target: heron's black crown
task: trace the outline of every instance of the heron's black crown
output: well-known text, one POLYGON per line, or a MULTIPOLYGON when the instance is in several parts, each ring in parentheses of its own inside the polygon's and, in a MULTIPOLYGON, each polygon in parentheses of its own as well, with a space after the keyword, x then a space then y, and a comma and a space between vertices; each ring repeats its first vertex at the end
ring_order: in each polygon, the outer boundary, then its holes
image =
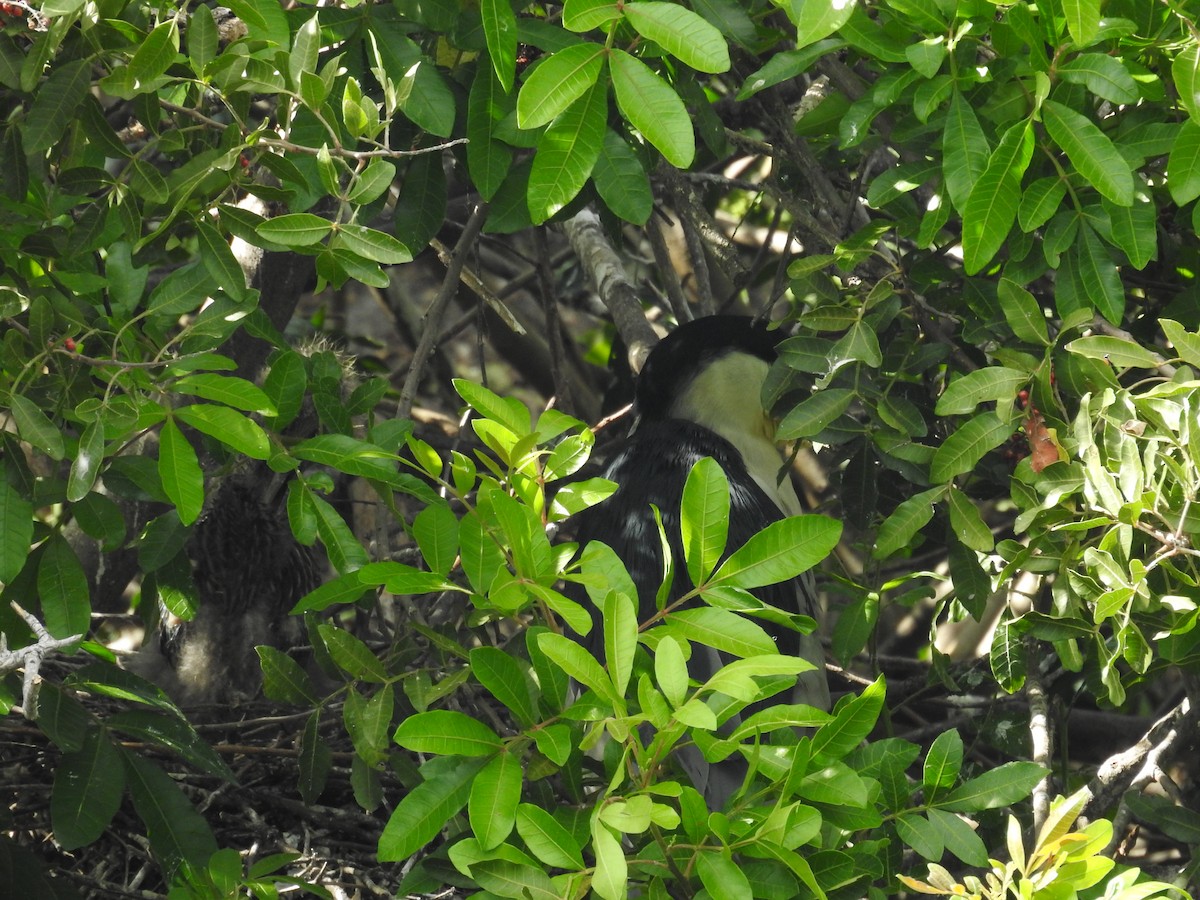
POLYGON ((660 419, 669 417, 672 405, 697 375, 715 360, 732 353, 740 352, 760 358, 769 364, 776 359, 776 347, 782 335, 767 330, 765 324, 745 316, 719 315, 701 318, 681 325, 657 344, 650 353, 638 377, 636 396, 638 413, 644 419, 660 419))

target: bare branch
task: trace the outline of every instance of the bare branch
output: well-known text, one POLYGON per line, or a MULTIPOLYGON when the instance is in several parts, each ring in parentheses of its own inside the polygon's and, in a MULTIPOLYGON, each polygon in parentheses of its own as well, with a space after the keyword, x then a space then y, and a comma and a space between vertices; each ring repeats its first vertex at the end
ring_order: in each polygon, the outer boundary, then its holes
POLYGON ((37 719, 37 689, 40 683, 39 672, 41 663, 48 654, 76 643, 83 637, 81 633, 62 639, 54 638, 37 618, 25 610, 14 601, 10 605, 26 622, 36 637, 35 643, 16 650, 8 650, 6 636, 0 633, 0 674, 24 668, 22 707, 25 717, 30 720, 37 719))

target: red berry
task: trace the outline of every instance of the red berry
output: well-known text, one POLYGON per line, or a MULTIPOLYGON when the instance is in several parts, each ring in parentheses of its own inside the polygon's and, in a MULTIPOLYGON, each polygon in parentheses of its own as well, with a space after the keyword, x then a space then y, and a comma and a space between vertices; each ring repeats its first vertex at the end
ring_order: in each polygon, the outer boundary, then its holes
POLYGON ((66 349, 70 352, 75 352, 77 345, 73 338, 67 337, 64 341, 64 345, 66 349))

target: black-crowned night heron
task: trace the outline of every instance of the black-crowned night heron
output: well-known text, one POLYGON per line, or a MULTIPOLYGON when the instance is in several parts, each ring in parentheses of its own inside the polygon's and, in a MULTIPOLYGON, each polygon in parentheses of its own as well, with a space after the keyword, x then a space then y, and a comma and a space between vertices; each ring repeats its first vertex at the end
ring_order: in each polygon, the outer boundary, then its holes
MULTIPOLYGON (((693 588, 685 566, 680 524, 680 506, 686 478, 697 461, 709 456, 721 466, 729 482, 730 502, 727 555, 769 524, 804 512, 786 471, 775 437, 775 422, 762 403, 762 391, 771 363, 776 357, 777 336, 747 317, 714 315, 682 325, 654 347, 636 381, 636 420, 629 442, 615 456, 604 475, 620 486, 614 495, 581 515, 578 533, 580 546, 597 539, 611 547, 626 565, 639 593, 639 621, 644 622, 657 612, 656 596, 663 574, 659 534, 650 506, 658 508, 675 558, 674 579, 668 603, 676 601, 693 588)), ((781 652, 814 662, 816 670, 802 673, 792 694, 775 702, 804 703, 828 710, 830 699, 820 639, 785 628, 767 627, 781 652)), ((708 765, 693 747, 678 758, 712 808, 720 808, 740 784, 746 767, 734 764, 708 765)), ((790 581, 754 590, 757 598, 787 612, 818 616, 813 580, 807 573, 790 581)), ((709 648, 693 646, 690 677, 704 683, 726 660, 709 648)), ((600 654, 602 642, 598 627, 592 631, 592 649, 600 654)))

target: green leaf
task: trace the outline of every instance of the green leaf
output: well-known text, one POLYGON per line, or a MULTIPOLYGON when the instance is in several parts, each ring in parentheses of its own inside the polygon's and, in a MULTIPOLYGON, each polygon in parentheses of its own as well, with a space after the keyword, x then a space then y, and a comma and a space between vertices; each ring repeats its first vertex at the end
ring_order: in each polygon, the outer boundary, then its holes
POLYGON ((431 842, 441 831, 451 817, 458 813, 468 801, 472 782, 484 764, 482 760, 471 759, 458 762, 453 769, 439 771, 406 794, 394 810, 379 839, 378 858, 381 862, 403 862, 431 842))
POLYGON ((182 718, 177 711, 131 709, 107 717, 104 724, 108 728, 176 753, 190 765, 201 771, 232 783, 236 781, 234 773, 211 746, 204 741, 186 719, 182 718))
POLYGON ((865 688, 859 696, 848 695, 839 701, 833 711, 833 719, 820 727, 812 739, 812 754, 820 754, 828 759, 840 760, 855 749, 870 733, 877 721, 886 695, 886 684, 881 676, 865 688))
POLYGON ((470 664, 471 672, 482 686, 511 713, 522 727, 531 727, 538 719, 530 689, 530 681, 519 663, 511 656, 499 648, 482 646, 470 650, 470 664))
POLYGON ((215 284, 206 267, 201 264, 192 264, 171 272, 153 289, 147 302, 147 311, 160 315, 173 316, 194 311, 209 298, 215 284))
POLYGON ((299 664, 289 655, 269 645, 260 645, 255 648, 263 674, 263 694, 274 701, 300 706, 312 706, 318 702, 310 677, 299 664))
POLYGON ((681 532, 689 576, 695 586, 703 584, 715 567, 725 550, 728 532, 730 500, 729 484, 724 472, 712 457, 704 457, 694 465, 685 482, 681 506, 681 532))
POLYGON ((780 440, 793 440, 803 437, 814 437, 846 412, 856 395, 852 389, 844 388, 826 388, 816 392, 790 409, 778 426, 777 435, 780 440))
POLYGON ((605 50, 602 46, 588 42, 568 47, 546 58, 532 71, 519 92, 517 102, 517 122, 521 129, 533 129, 549 123, 574 103, 598 82, 604 64, 605 50))
POLYGON ((1133 204, 1126 207, 1119 206, 1103 197, 1102 205, 1110 220, 1112 242, 1124 252, 1130 264, 1137 269, 1143 269, 1149 262, 1157 257, 1158 238, 1157 229, 1158 210, 1143 186, 1139 185, 1135 188, 1133 204))
POLYGON ((206 404, 194 404, 175 410, 174 418, 214 438, 235 450, 254 459, 264 460, 270 458, 271 450, 269 438, 260 426, 243 414, 229 407, 206 404))
MULTIPOLYGON (((234 256, 229 244, 213 226, 202 220, 197 220, 196 225, 198 241, 201 251, 201 261, 214 281, 232 297, 239 300, 245 295, 247 288, 246 276, 244 271, 234 256)), ((146 171, 154 171, 147 166, 146 171)))
POLYGON ((999 145, 990 157, 986 168, 971 190, 963 211, 963 243, 964 265, 968 274, 976 274, 993 258, 1005 241, 1015 219, 1020 195, 1020 182, 1031 157, 1033 146, 1033 131, 1028 120, 1021 120, 1006 131, 999 145))
POLYGON ((1181 126, 1172 146, 1167 163, 1167 183, 1172 198, 1177 205, 1182 206, 1200 196, 1200 118, 1186 120, 1181 126))
POLYGON ((293 213, 266 220, 255 228, 259 236, 265 240, 288 247, 303 247, 315 245, 323 240, 333 229, 333 222, 310 213, 293 213))
POLYGON ((394 739, 399 745, 415 752, 445 755, 474 756, 488 756, 502 749, 501 740, 491 728, 463 713, 451 710, 432 710, 408 717, 397 728, 394 739))
POLYGON ((1060 210, 1067 188, 1065 180, 1058 176, 1046 176, 1035 181, 1023 192, 1018 210, 1018 222, 1023 231, 1031 232, 1043 226, 1060 210))
POLYGON ((855 0, 791 0, 789 13, 796 26, 797 32, 795 43, 797 49, 801 49, 831 35, 848 22, 855 8, 855 0))
MULTIPOLYGON (((11 411, 21 438, 56 461, 63 461, 65 454, 65 446, 62 432, 45 414, 36 404, 23 395, 14 393, 9 398, 11 411)), ((9 579, 0 578, 1 582, 9 579)))
POLYGON ((1046 346, 1050 344, 1045 314, 1040 304, 1032 294, 1020 285, 1008 278, 1001 278, 997 285, 997 298, 1005 318, 1017 339, 1046 346))
POLYGON ((731 65, 726 43, 719 30, 696 13, 679 4, 652 0, 624 3, 623 10, 626 19, 639 34, 655 43, 690 67, 700 72, 718 73, 727 71, 731 65))
POLYGON ((509 752, 501 752, 488 762, 473 780, 468 802, 468 817, 475 836, 484 850, 494 849, 505 840, 514 828, 517 806, 520 800, 522 784, 522 769, 520 757, 509 752))
POLYGON ((308 806, 314 804, 324 790, 332 767, 332 752, 319 730, 321 714, 319 709, 313 711, 306 721, 301 736, 298 761, 298 789, 302 799, 308 806))
MULTIPOLYGON (((319 13, 315 12, 312 16, 305 20, 296 30, 288 60, 288 71, 291 84, 295 89, 300 90, 304 74, 316 72, 318 67, 318 57, 321 41, 321 35, 319 21, 319 13)), ((189 30, 189 45, 191 39, 189 30)))
POLYGON ((1047 773, 1042 766, 1031 762, 1015 761, 1000 765, 960 785, 936 803, 936 807, 952 812, 973 812, 1010 806, 1026 798, 1035 786, 1047 773))
POLYGON ((139 93, 152 88, 152 82, 164 74, 177 57, 180 44, 178 21, 172 17, 154 28, 138 48, 128 65, 128 74, 139 93))
POLYGON ((1084 85, 1094 94, 1115 104, 1130 104, 1138 101, 1139 93, 1133 77, 1120 59, 1101 53, 1083 53, 1056 68, 1058 74, 1065 82, 1084 85))
POLYGON ((71 61, 53 68, 45 82, 38 86, 31 106, 26 114, 22 128, 21 142, 26 153, 32 157, 42 155, 62 137, 66 129, 76 119, 76 111, 87 95, 91 81, 91 62, 86 58, 71 61))
POLYGON ((942 732, 934 741, 930 747, 923 765, 922 782, 927 802, 934 800, 941 789, 951 787, 957 779, 963 763, 964 749, 961 737, 955 729, 942 732))
POLYGON ((553 216, 577 196, 591 174, 603 144, 608 106, 607 99, 607 83, 601 80, 597 82, 566 110, 553 121, 539 140, 528 184, 528 202, 531 220, 538 225, 553 216))
POLYGON ((206 67, 217 55, 219 38, 213 14, 209 7, 201 5, 191 11, 188 19, 187 36, 187 49, 193 72, 198 76, 203 74, 206 67))
POLYGON ((971 471, 987 453, 1007 440, 1013 430, 1012 425, 991 412, 984 412, 969 420, 951 435, 946 440, 935 452, 930 465, 930 480, 937 482, 946 482, 960 475, 971 471))
POLYGON ((742 658, 778 652, 774 642, 760 626, 746 618, 730 611, 708 607, 676 611, 666 616, 666 622, 671 626, 670 631, 677 636, 742 658))
POLYGON ((942 34, 910 45, 906 49, 906 57, 915 70, 928 79, 933 78, 939 71, 947 53, 946 41, 942 34))
POLYGON ((743 869, 733 861, 730 851, 726 848, 722 851, 698 853, 696 857, 696 869, 702 883, 710 896, 724 898, 750 898, 753 894, 750 883, 743 869))
POLYGON ((1100 18, 1100 0, 1063 0, 1063 11, 1066 18, 1068 29, 1077 47, 1085 47, 1091 43, 1099 30, 1100 18))
POLYGON ((1133 201, 1133 178, 1130 167, 1108 137, 1090 119, 1055 101, 1046 100, 1042 108, 1043 122, 1049 135, 1064 151, 1081 176, 1105 197, 1119 206, 1130 206, 1133 201))
POLYGON ((290 46, 290 29, 282 7, 273 0, 231 0, 228 5, 246 25, 252 38, 270 43, 285 49, 290 46))
POLYGON ((930 808, 925 813, 947 850, 967 865, 978 867, 986 867, 988 863, 987 847, 969 822, 958 816, 940 809, 930 808))
POLYGON ((331 243, 332 247, 345 249, 374 262, 390 265, 412 262, 412 253, 396 238, 383 232, 365 226, 350 224, 342 224, 337 227, 335 237, 331 243))
POLYGON ((19 493, 6 479, 4 462, 0 459, 0 583, 9 584, 17 577, 24 565, 29 553, 34 527, 33 504, 19 493))
POLYGON ((621 843, 609 828, 596 816, 591 821, 592 850, 595 855, 595 867, 592 879, 592 890, 604 900, 626 900, 628 893, 628 864, 621 843))
POLYGON ((661 691, 673 709, 677 709, 684 702, 688 686, 688 673, 682 647, 673 637, 666 636, 659 641, 654 654, 655 678, 661 691))
MULTIPOLYGON (((1189 332, 1179 323, 1173 320, 1164 318, 1159 320, 1159 324, 1178 357, 1192 366, 1200 368, 1200 334, 1189 332)), ((0 574, 0 581, 8 581, 0 574)))
POLYGON ((1193 43, 1177 55, 1172 63, 1172 76, 1178 96, 1193 123, 1200 124, 1200 45, 1193 43))
POLYGON ((973 109, 960 92, 956 91, 953 95, 947 114, 946 123, 942 141, 944 178, 951 201, 959 212, 964 211, 973 187, 987 169, 990 155, 990 147, 973 109))
POLYGON ((626 221, 639 226, 646 225, 653 208, 653 196, 649 178, 639 158, 620 135, 611 129, 606 129, 601 153, 593 166, 592 177, 597 191, 609 210, 626 221))
POLYGON ((512 151, 507 145, 495 138, 496 125, 514 108, 512 99, 499 84, 491 67, 479 66, 470 90, 467 111, 467 162, 472 181, 484 200, 491 201, 503 182, 512 161, 512 151))
POLYGON ((64 754, 55 771, 53 790, 50 799, 51 819, 56 843, 69 851, 88 845, 100 837, 120 806, 125 786, 125 775, 119 754, 104 729, 93 727, 87 730, 82 747, 76 751, 64 754))
POLYGON ((877 559, 885 559, 908 545, 916 534, 931 520, 934 511, 933 504, 938 501, 945 492, 945 488, 940 486, 919 493, 900 503, 878 528, 873 555, 877 559))
POLYGON ((939 832, 926 817, 916 812, 908 812, 899 816, 895 821, 897 834, 904 843, 924 859, 935 862, 941 859, 944 852, 944 846, 939 832))
POLYGON ((595 658, 579 645, 562 635, 551 633, 538 634, 537 644, 542 653, 567 674, 615 705, 621 705, 621 698, 615 695, 612 683, 595 658))
POLYGON ((516 827, 518 834, 537 859, 549 867, 566 869, 583 868, 584 864, 579 844, 572 834, 557 821, 550 813, 538 806, 522 802, 516 809, 516 827))
POLYGON ((711 579, 713 584, 750 589, 789 580, 806 571, 828 556, 841 538, 842 523, 827 517, 818 515, 802 515, 772 523, 749 539, 744 545, 728 557, 711 579))
POLYGON ((615 21, 622 17, 622 7, 614 0, 567 0, 563 6, 563 26, 573 32, 582 33, 599 28, 608 22, 615 21))
POLYGON ((1064 349, 1087 358, 1105 361, 1118 368, 1138 368, 1149 369, 1158 368, 1163 361, 1158 354, 1131 340, 1107 335, 1091 335, 1069 342, 1064 349))
POLYGON ((197 519, 202 509, 204 497, 203 475, 196 452, 172 419, 168 419, 163 423, 159 445, 158 472, 165 492, 178 511, 181 523, 188 525, 197 519))
POLYGON ((512 89, 515 72, 515 64, 518 39, 516 18, 509 0, 481 0, 480 7, 484 34, 492 66, 501 86, 506 93, 512 89))
POLYGON ((67 499, 74 502, 80 500, 90 492, 96 481, 105 455, 105 447, 103 419, 98 418, 87 425, 80 438, 75 458, 71 461, 67 489, 67 499))
POLYGON ((609 58, 615 97, 621 113, 670 163, 678 168, 688 168, 695 155, 695 138, 691 119, 686 108, 676 92, 644 63, 622 50, 613 49, 609 58))
POLYGON ((276 408, 264 391, 252 382, 238 377, 211 373, 197 373, 184 376, 176 381, 172 387, 175 393, 191 395, 218 402, 242 410, 266 416, 274 416, 277 412, 276 408))
POLYGON ((356 679, 370 682, 385 683, 388 679, 388 673, 382 662, 359 638, 345 630, 336 626, 322 623, 317 626, 319 634, 334 663, 347 674, 356 679))
POLYGON ((969 372, 951 382, 938 400, 934 412, 942 416, 969 414, 974 412, 982 402, 1007 401, 1015 398, 1019 389, 1030 381, 1030 374, 999 366, 989 366, 969 372))
POLYGON ((210 858, 217 850, 217 842, 204 819, 191 804, 174 780, 142 755, 129 751, 121 752, 134 809, 142 821, 154 855, 165 871, 174 871, 185 861, 199 870, 206 868, 210 858))
POLYGON ((949 507, 951 527, 955 535, 961 543, 970 549, 985 553, 990 552, 994 546, 994 536, 984 521, 977 506, 966 494, 951 485, 949 493, 949 507))

